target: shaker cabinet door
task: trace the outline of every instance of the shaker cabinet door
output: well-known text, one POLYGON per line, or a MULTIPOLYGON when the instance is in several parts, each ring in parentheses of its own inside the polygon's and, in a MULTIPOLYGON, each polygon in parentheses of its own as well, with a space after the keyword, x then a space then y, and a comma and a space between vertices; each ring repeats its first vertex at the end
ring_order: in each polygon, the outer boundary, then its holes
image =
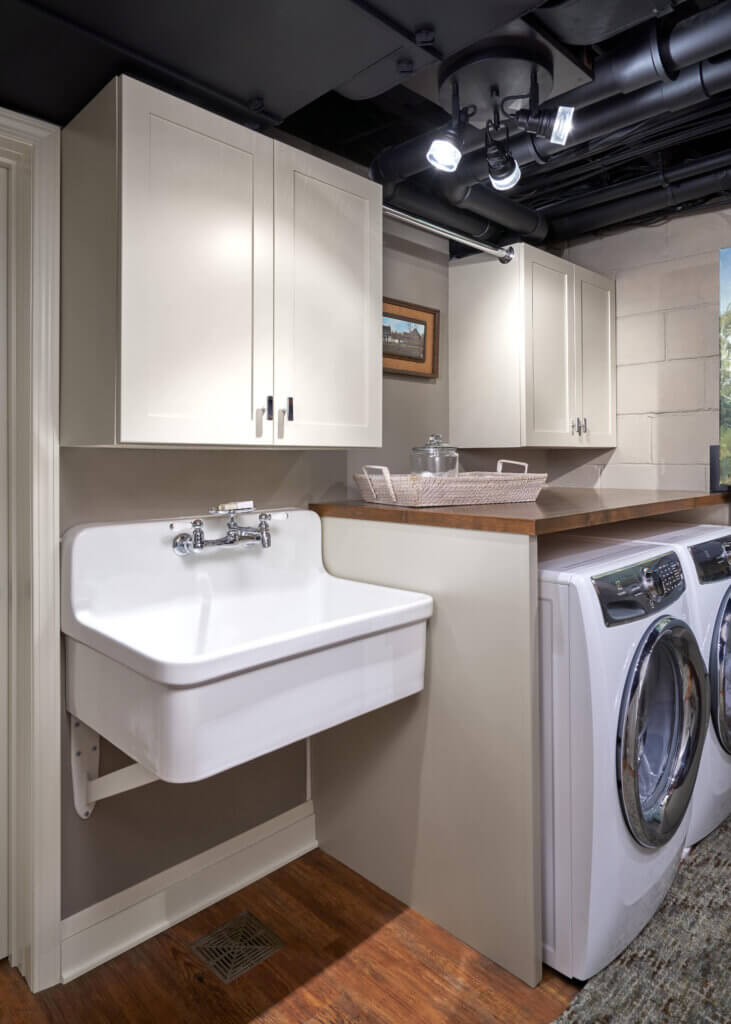
POLYGON ((275 336, 274 359, 275 395, 275 443, 284 446, 378 446, 381 442, 381 384, 382 218, 380 185, 280 143, 275 143, 275 336))
POLYGON ((577 341, 577 356, 581 386, 581 411, 584 444, 596 447, 616 445, 616 364, 614 290, 613 283, 606 278, 580 267, 575 268, 575 317, 577 341))
POLYGON ((539 446, 560 446, 578 444, 576 390, 577 386, 574 335, 573 283, 574 266, 566 261, 526 246, 524 266, 525 337, 525 444, 539 446))
POLYGON ((274 423, 266 419, 267 396, 272 394, 273 218, 273 140, 125 77, 121 104, 121 295, 119 409, 119 442, 124 443, 217 445, 272 444, 274 423))

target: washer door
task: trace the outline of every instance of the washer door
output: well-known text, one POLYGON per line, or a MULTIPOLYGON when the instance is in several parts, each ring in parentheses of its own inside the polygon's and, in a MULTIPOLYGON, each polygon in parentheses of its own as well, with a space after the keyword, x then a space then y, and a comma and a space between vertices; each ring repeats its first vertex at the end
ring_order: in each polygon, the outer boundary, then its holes
POLYGON ((669 841, 678 828, 689 805, 698 768, 709 717, 710 689, 703 659, 693 632, 685 622, 666 616, 655 621, 639 644, 626 683, 619 720, 617 742, 617 772, 620 800, 627 825, 636 841, 646 847, 659 847, 669 841))
POLYGON ((711 715, 720 744, 727 753, 731 753, 731 585, 724 596, 715 625, 709 667, 711 694, 711 715))

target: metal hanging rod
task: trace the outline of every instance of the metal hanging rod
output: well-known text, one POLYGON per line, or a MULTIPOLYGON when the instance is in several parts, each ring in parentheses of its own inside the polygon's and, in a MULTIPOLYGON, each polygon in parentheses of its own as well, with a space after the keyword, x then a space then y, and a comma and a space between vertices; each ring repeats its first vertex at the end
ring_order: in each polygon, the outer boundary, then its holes
POLYGON ((481 242, 437 225, 384 204, 383 209, 383 215, 421 229, 433 234, 459 243, 466 246, 493 256, 502 263, 507 264, 513 259, 515 254, 512 246, 506 247, 498 247, 481 242))

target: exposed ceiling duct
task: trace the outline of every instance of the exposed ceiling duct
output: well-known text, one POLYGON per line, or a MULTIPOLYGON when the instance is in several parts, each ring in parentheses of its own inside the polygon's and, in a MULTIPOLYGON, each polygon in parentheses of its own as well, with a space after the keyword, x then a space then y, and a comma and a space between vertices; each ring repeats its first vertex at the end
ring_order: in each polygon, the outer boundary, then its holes
MULTIPOLYGON (((598 63, 598 86, 593 82, 551 101, 551 107, 568 104, 577 108, 569 143, 570 147, 659 113, 688 106, 726 88, 724 68, 707 59, 731 50, 731 0, 671 26, 652 25, 642 32, 639 42, 622 43, 617 50, 598 63)), ((388 149, 377 157, 371 168, 371 175, 378 181, 401 181, 426 169, 427 139, 420 137, 388 149)), ((484 143, 482 134, 468 126, 463 143, 464 158, 457 174, 463 184, 474 184, 488 178, 482 151, 484 143)), ((544 161, 561 148, 527 134, 511 139, 511 151, 520 165, 544 161)))
POLYGON ((598 102, 619 93, 629 93, 657 82, 672 80, 680 70, 731 49, 731 0, 722 3, 677 22, 651 22, 632 34, 608 54, 597 59, 594 64, 592 82, 562 95, 561 102, 577 108, 598 102))
MULTIPOLYGON (((576 111, 567 150, 615 131, 660 115, 690 107, 731 88, 731 52, 682 70, 674 80, 661 82, 625 95, 616 96, 576 111)), ((562 148, 525 134, 511 140, 511 153, 521 166, 537 162, 541 164, 562 148)), ((471 185, 488 179, 489 168, 482 152, 476 150, 462 160, 456 176, 462 184, 471 185)))
POLYGON ((454 233, 498 245, 521 238, 540 244, 568 233, 636 222, 727 199, 726 152, 731 131, 731 0, 480 0, 289 0, 223 0, 212 6, 205 0, 127 0, 124 4, 100 5, 94 0, 3 0, 3 60, 0 64, 0 105, 63 124, 117 73, 135 76, 242 123, 370 169, 393 206, 448 227, 454 233))

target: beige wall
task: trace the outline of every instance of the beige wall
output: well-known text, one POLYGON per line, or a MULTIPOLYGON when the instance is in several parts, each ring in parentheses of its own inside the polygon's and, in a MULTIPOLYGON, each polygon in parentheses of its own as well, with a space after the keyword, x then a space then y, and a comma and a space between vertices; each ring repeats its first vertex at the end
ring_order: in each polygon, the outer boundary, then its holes
POLYGON ((719 368, 718 339, 719 293, 719 249, 731 245, 731 209, 679 218, 656 226, 639 228, 568 246, 564 255, 579 264, 616 277, 618 446, 616 451, 597 456, 584 470, 601 487, 643 487, 708 489, 708 445, 718 444, 719 368))
POLYGON ((423 443, 432 431, 448 436, 449 421, 448 402, 448 242, 391 220, 384 219, 383 293, 387 298, 438 309, 440 313, 439 336, 439 376, 435 381, 391 375, 384 376, 383 406, 383 446, 381 450, 367 449, 353 449, 347 453, 348 482, 352 493, 357 494, 352 479, 353 474, 365 464, 383 464, 397 472, 408 471, 411 446, 423 443))

